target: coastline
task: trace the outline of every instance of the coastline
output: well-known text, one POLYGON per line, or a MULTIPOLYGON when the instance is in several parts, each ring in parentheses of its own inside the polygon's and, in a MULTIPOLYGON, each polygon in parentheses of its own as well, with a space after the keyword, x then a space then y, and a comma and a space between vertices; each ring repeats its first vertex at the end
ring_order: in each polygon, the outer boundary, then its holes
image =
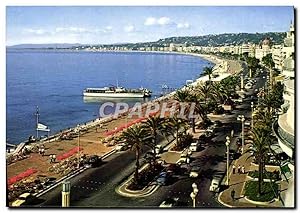
MULTIPOLYGON (((30 143, 32 144, 36 143, 40 143, 41 144, 50 142, 57 141, 59 137, 62 133, 68 133, 73 131, 78 127, 83 129, 85 128, 89 129, 102 124, 107 123, 113 120, 115 120, 111 117, 106 117, 104 118, 98 118, 93 120, 89 120, 87 121, 83 124, 79 124, 74 127, 67 129, 62 130, 62 132, 59 132, 49 136, 49 138, 45 138, 40 140, 41 141, 30 143)), ((214 67, 214 72, 216 73, 220 71, 220 66, 226 61, 228 60, 224 59, 220 59, 215 56, 203 54, 199 54, 186 52, 175 52, 153 51, 104 51, 107 52, 124 52, 128 53, 132 52, 139 53, 146 53, 171 54, 175 54, 192 56, 201 58, 202 59, 206 60, 214 64, 213 69, 214 67)), ((176 93, 174 92, 176 91, 169 93, 161 97, 159 97, 148 102, 143 104, 143 107, 145 107, 149 104, 162 101, 169 98, 176 93)), ((208 80, 208 76, 203 76, 198 78, 191 84, 196 84, 194 83, 202 81, 206 81, 208 80)), ((223 70, 221 73, 221 78, 223 78, 227 77, 233 73, 230 74, 223 70)), ((19 146, 23 143, 25 143, 29 141, 24 141, 17 144, 15 146, 19 146)), ((119 116, 123 116, 129 112, 126 112, 119 116)), ((87 52, 96 52, 94 51, 84 51, 87 52)), ((180 88, 181 90, 184 86, 180 88)), ((17 154, 15 153, 10 153, 13 154, 17 154)), ((71 51, 74 52, 76 51, 71 51)))

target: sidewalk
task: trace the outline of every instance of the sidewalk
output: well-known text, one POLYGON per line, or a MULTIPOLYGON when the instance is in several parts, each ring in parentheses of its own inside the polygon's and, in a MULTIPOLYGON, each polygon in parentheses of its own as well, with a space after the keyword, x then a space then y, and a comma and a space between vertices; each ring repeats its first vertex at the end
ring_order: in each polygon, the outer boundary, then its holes
MULTIPOLYGON (((244 194, 244 187, 245 183, 249 180, 247 177, 247 173, 251 168, 251 164, 252 158, 249 158, 250 154, 251 153, 244 153, 241 157, 233 161, 229 169, 229 188, 226 189, 218 195, 218 201, 223 205, 230 208, 246 208, 265 207, 269 207, 267 208, 274 207, 282 207, 280 201, 276 201, 272 203, 269 203, 265 205, 259 205, 252 203, 251 203, 245 199, 244 194), (239 174, 237 173, 237 169, 239 165, 245 167, 245 174, 239 174), (235 198, 233 201, 231 197, 231 192, 234 188, 235 194, 235 198), (232 166, 235 165, 236 169, 235 170, 235 174, 233 174, 232 166)), ((225 185, 225 182, 227 177, 225 176, 222 182, 222 185, 225 185)), ((247 146, 246 144, 246 149, 244 150, 247 150, 247 146)))

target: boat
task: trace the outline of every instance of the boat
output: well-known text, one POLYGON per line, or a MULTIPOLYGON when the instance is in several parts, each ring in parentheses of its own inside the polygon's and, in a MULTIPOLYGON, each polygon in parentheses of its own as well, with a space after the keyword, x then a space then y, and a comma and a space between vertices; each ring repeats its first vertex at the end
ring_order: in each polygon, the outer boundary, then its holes
POLYGON ((145 88, 132 89, 128 89, 123 87, 119 87, 111 86, 112 87, 94 88, 86 88, 83 92, 83 96, 86 97, 97 97, 116 98, 141 98, 150 97, 151 95, 151 91, 145 88))

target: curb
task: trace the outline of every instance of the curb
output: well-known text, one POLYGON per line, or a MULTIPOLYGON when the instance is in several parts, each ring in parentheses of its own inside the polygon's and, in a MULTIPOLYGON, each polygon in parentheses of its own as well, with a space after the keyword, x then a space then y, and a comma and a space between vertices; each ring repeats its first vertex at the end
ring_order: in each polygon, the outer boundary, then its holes
MULTIPOLYGON (((115 187, 115 192, 121 195, 121 196, 130 197, 145 197, 150 195, 156 191, 160 186, 159 185, 147 186, 140 190, 135 191, 126 189, 127 188, 127 184, 131 181, 134 175, 133 173, 132 175, 130 175, 128 179, 121 184, 116 188, 115 187), (121 188, 124 188, 124 190, 122 191, 121 192, 121 188), (123 192, 125 191, 127 191, 128 192, 123 192), (144 192, 145 191, 147 192, 144 192)), ((147 164, 146 164, 142 166, 139 171, 141 171, 149 165, 147 164)))
MULTIPOLYGON (((55 188, 63 182, 64 180, 72 178, 78 175, 88 169, 89 168, 83 168, 79 169, 63 177, 57 181, 53 184, 47 187, 41 191, 33 194, 33 196, 37 197, 37 198, 43 195, 51 190, 55 188)), ((108 157, 115 153, 116 151, 117 150, 113 149, 112 150, 104 154, 101 158, 103 160, 108 157)))
POLYGON ((238 208, 235 206, 233 206, 226 203, 221 200, 221 196, 223 192, 222 192, 218 195, 218 199, 217 199, 220 204, 229 208, 238 208))

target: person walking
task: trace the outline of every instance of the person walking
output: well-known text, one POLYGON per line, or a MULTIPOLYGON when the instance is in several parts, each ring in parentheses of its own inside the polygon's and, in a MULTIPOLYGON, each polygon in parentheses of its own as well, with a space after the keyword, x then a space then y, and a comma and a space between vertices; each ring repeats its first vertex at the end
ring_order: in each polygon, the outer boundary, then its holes
POLYGON ((241 170, 241 166, 239 165, 238 164, 237 173, 240 174, 241 170))
POLYGON ((245 174, 245 169, 244 164, 241 168, 241 173, 244 174, 245 174))
POLYGON ((236 190, 232 189, 231 194, 232 201, 236 200, 235 199, 235 191, 236 190))
POLYGON ((236 168, 234 164, 232 168, 233 174, 235 174, 235 173, 236 168))

